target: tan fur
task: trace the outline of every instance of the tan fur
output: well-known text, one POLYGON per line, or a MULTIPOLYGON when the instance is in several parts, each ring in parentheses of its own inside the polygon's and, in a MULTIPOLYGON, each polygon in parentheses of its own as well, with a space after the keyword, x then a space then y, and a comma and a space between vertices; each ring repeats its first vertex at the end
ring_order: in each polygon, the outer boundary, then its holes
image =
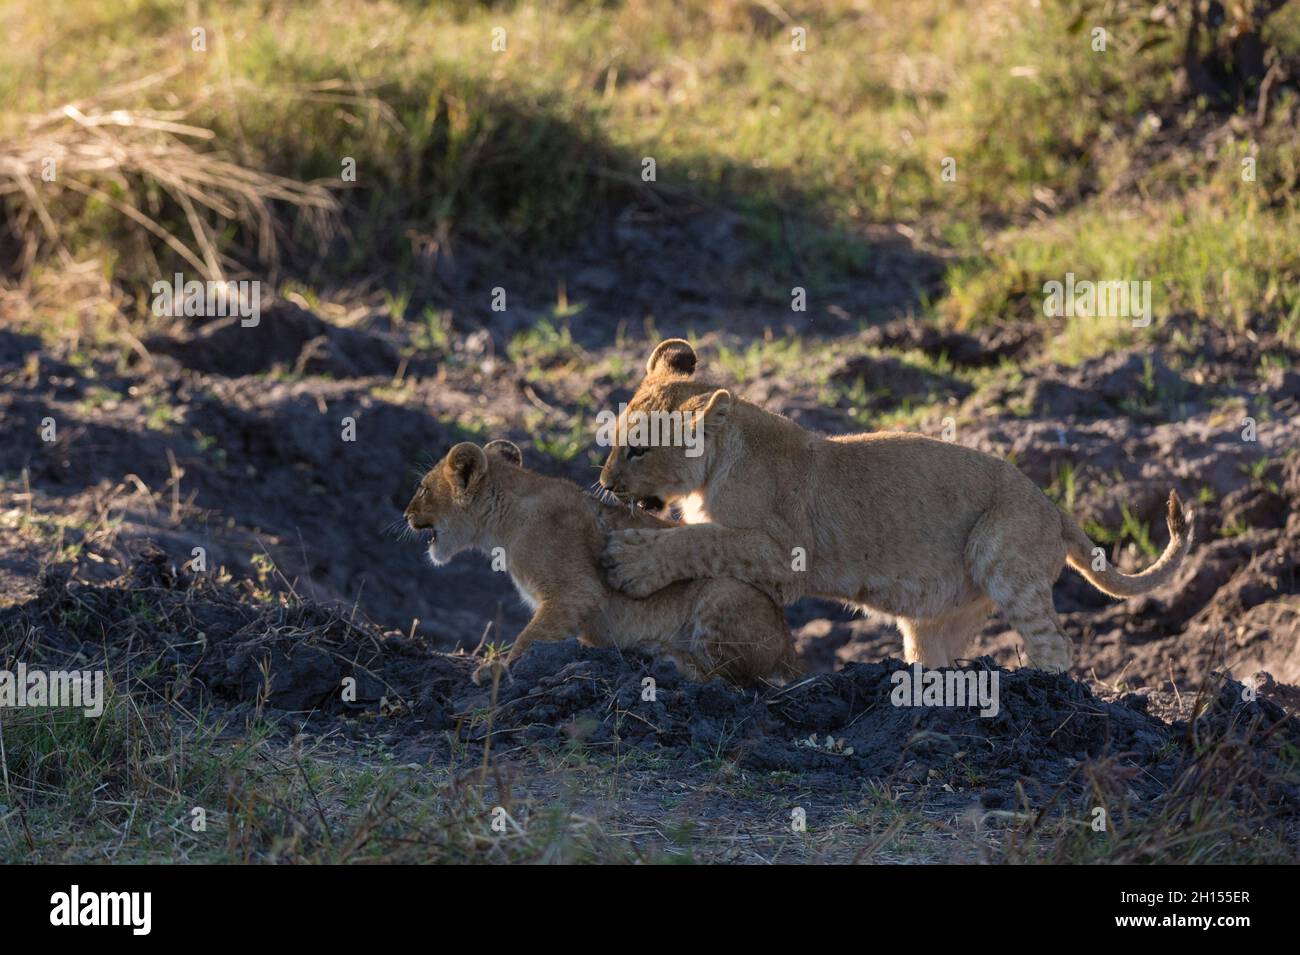
POLYGON ((1170 545, 1152 567, 1139 575, 1092 569, 1093 545, 1078 525, 1009 462, 975 450, 913 434, 881 433, 823 437, 693 377, 696 360, 687 343, 672 339, 657 346, 627 412, 687 410, 702 423, 704 454, 690 459, 681 448, 657 447, 630 460, 622 447, 610 450, 600 483, 624 500, 658 499, 681 505, 688 524, 668 529, 629 529, 612 534, 604 556, 608 581, 624 592, 643 597, 678 579, 723 575, 752 582, 788 603, 808 594, 839 599, 898 618, 907 659, 930 666, 947 665, 960 656, 995 605, 1023 638, 1028 665, 1062 671, 1072 664, 1072 649, 1052 606, 1052 585, 1067 561, 1101 590, 1120 597, 1146 592, 1170 580, 1192 543, 1187 517, 1175 492, 1169 498, 1170 545), (802 548, 806 569, 796 569, 800 552, 802 548))
POLYGON ((519 449, 510 442, 494 441, 482 449, 468 442, 457 445, 426 474, 404 514, 411 529, 433 532, 428 554, 438 566, 467 548, 504 556, 505 566, 534 616, 515 641, 507 660, 509 666, 534 640, 553 641, 575 636, 594 646, 640 647, 673 657, 692 678, 703 679, 716 674, 743 685, 770 676, 792 674, 792 645, 782 611, 769 597, 749 584, 726 578, 674 583, 641 600, 615 592, 604 580, 599 563, 609 530, 667 528, 674 525, 641 511, 599 503, 572 483, 523 469, 519 449))

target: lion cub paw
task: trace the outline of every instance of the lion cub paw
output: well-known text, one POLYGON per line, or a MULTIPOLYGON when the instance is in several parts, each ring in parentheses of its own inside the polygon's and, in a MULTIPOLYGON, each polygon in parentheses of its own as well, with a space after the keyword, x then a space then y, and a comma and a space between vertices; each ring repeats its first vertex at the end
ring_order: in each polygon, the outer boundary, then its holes
POLYGON ((1027 648, 1027 666, 1055 673, 1069 672, 1073 663, 1073 649, 1070 644, 1062 640, 1027 648))
POLYGON ((646 597, 671 583, 674 579, 666 573, 655 548, 655 538, 663 532, 653 530, 632 529, 611 532, 602 556, 602 563, 608 583, 615 589, 637 598, 646 597))

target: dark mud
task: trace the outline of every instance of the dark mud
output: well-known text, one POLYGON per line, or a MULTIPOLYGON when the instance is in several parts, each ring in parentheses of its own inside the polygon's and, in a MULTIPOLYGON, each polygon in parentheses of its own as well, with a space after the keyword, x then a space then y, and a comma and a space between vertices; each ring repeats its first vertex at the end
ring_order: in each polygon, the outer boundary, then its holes
MULTIPOLYGON (((506 358, 503 328, 454 328, 445 344, 411 348, 416 324, 378 309, 359 308, 345 321, 327 319, 288 301, 267 305, 258 328, 241 328, 236 319, 166 325, 124 356, 53 354, 34 336, 3 332, 0 411, 11 439, 0 444, 0 473, 9 492, 32 496, 26 508, 58 528, 56 540, 81 549, 78 579, 111 579, 149 542, 180 564, 197 545, 236 576, 253 576, 263 555, 312 599, 356 607, 384 625, 414 632, 440 649, 474 645, 489 624, 500 624, 494 639, 510 639, 526 618, 508 581, 468 555, 434 573, 415 544, 400 542, 391 529, 423 465, 459 440, 506 436, 523 446, 530 466, 588 484, 594 476, 585 450, 566 460, 542 451, 541 433, 569 435, 593 413, 626 397, 644 348, 635 341, 604 347, 625 371, 613 374, 576 343, 537 360, 553 370, 542 378, 506 358), (47 416, 58 424, 57 441, 36 438, 47 416), (355 424, 355 442, 341 439, 347 420, 355 424)), ((764 366, 737 384, 748 396, 815 429, 859 430, 851 411, 884 414, 930 399, 944 403, 919 429, 939 435, 944 414, 956 423, 956 440, 1009 458, 1089 527, 1115 531, 1131 521, 1146 528, 1152 549, 1163 546, 1162 504, 1172 486, 1196 507, 1197 546, 1176 581, 1163 591, 1125 602, 1111 601, 1067 570, 1056 587, 1056 604, 1078 649, 1075 672, 1136 687, 1184 688, 1215 667, 1242 678, 1264 669, 1284 683, 1300 683, 1300 522, 1300 356, 1264 326, 1235 333, 1168 320, 1160 346, 1115 352, 1069 367, 1035 360, 1045 336, 1041 326, 1011 322, 961 332, 903 318, 839 336, 824 374, 832 386, 861 384, 866 408, 815 387, 817 368, 764 366), (976 391, 957 373, 973 367, 995 375, 976 391), (917 363, 916 355, 947 359, 951 375, 917 363), (1253 441, 1242 438, 1246 418, 1253 422, 1253 441)), ((898 655, 901 641, 893 626, 811 601, 790 609, 804 662, 815 671, 898 655)), ((12 521, 0 528, 0 593, 10 602, 28 594, 51 550, 14 531, 12 521)), ((1018 661, 1016 639, 994 618, 973 651, 1013 667, 1018 661)), ((595 292, 581 325, 594 348, 608 337, 613 309, 595 292)), ((1115 563, 1132 570, 1150 559, 1129 542, 1108 545, 1115 563)), ((588 263, 574 269, 593 288, 605 282, 588 263)), ((746 342, 709 332, 718 344, 746 342)))
POLYGON ((477 657, 444 653, 396 632, 384 632, 362 618, 289 595, 180 572, 156 551, 115 581, 91 584, 72 582, 64 571, 47 572, 30 600, 0 612, 1 657, 58 666, 106 667, 136 702, 165 701, 233 723, 256 715, 279 723, 287 734, 307 731, 381 743, 402 760, 436 765, 460 760, 475 766, 489 736, 495 752, 509 756, 532 746, 656 750, 689 775, 699 759, 733 758, 742 770, 798 774, 801 788, 830 795, 874 782, 899 788, 933 787, 988 809, 1086 796, 1123 798, 1140 811, 1153 811, 1203 771, 1206 752, 1227 747, 1235 753, 1234 784, 1284 817, 1300 808, 1294 776, 1277 775, 1287 752, 1300 744, 1300 725, 1276 699, 1292 691, 1261 675, 1247 685, 1216 677, 1187 697, 1117 692, 1062 675, 1000 669, 986 657, 973 666, 999 679, 998 714, 981 717, 977 707, 899 707, 890 700, 902 662, 851 663, 840 670, 754 691, 741 691, 717 680, 703 685, 684 680, 668 661, 565 643, 534 645, 495 688, 470 682, 477 657))
MULTIPOLYGON (((701 302, 702 270, 725 269, 727 223, 666 222, 664 236, 717 227, 723 243, 680 273, 641 254, 644 222, 568 263, 569 292, 584 305, 571 336, 512 357, 511 336, 552 317, 536 300, 487 319, 481 308, 455 307, 444 337, 420 337, 421 322, 374 302, 311 311, 290 301, 266 305, 256 330, 227 319, 156 326, 136 348, 51 349, 35 336, 0 329, 0 483, 0 660, 107 667, 134 705, 178 706, 247 736, 246 720, 269 719, 280 734, 341 742, 350 761, 379 748, 402 762, 469 772, 490 756, 533 784, 574 754, 647 756, 647 814, 679 782, 738 818, 770 816, 770 806, 746 787, 756 778, 794 804, 837 811, 882 801, 953 816, 1058 811, 1083 819, 1097 804, 1160 820, 1168 833, 1228 798, 1238 819, 1295 832, 1295 751, 1300 742, 1300 356, 1265 326, 1232 333, 1167 319, 1154 342, 1064 366, 1042 358, 1053 328, 1021 321, 953 331, 906 318, 866 324, 908 306, 895 270, 915 253, 904 244, 880 243, 890 267, 833 306, 805 317, 733 289, 701 302), (663 316, 653 335, 695 334, 725 381, 767 407, 828 433, 891 426, 891 415, 932 436, 955 424, 955 441, 1009 458, 1091 530, 1129 532, 1102 542, 1121 569, 1138 570, 1164 545, 1163 504, 1171 486, 1195 507, 1196 547, 1169 587, 1125 602, 1105 597, 1068 569, 1055 587, 1055 602, 1077 654, 1069 676, 1019 671, 1019 639, 995 616, 970 651, 974 670, 999 676, 999 713, 985 718, 969 707, 895 707, 890 699, 902 641, 892 624, 809 599, 787 610, 807 678, 756 692, 686 681, 662 661, 567 643, 533 646, 495 690, 471 684, 480 641, 510 642, 527 618, 507 577, 471 554, 433 570, 419 545, 392 530, 421 470, 457 441, 507 437, 522 446, 529 467, 587 484, 594 480, 591 415, 628 397, 649 344, 626 325, 628 291, 641 310, 663 316), (807 337, 796 357, 760 348, 767 327, 807 337), (196 546, 206 549, 208 572, 182 570, 196 546), (44 419, 57 422, 57 440, 39 440, 44 419), (719 772, 740 786, 716 796, 719 772)), ((463 303, 479 294, 471 254, 443 281, 463 303)))

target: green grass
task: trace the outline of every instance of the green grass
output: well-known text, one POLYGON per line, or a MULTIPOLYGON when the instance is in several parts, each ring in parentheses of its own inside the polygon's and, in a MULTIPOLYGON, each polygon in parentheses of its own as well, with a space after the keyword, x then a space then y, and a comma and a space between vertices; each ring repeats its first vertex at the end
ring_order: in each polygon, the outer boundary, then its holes
POLYGON ((512 801, 492 793, 489 779, 455 779, 445 767, 398 764, 378 751, 340 760, 323 743, 293 744, 273 726, 254 717, 239 725, 201 713, 198 720, 178 709, 141 704, 114 688, 101 718, 89 719, 69 710, 9 710, 4 715, 5 762, 0 827, 0 862, 143 862, 266 863, 582 861, 623 858, 623 849, 567 810, 563 800, 544 805, 512 801), (498 833, 490 825, 498 805, 518 824, 498 833))
POLYGON ((591 425, 588 417, 580 413, 575 415, 567 426, 557 425, 548 419, 546 415, 539 412, 529 416, 525 425, 533 437, 533 446, 541 453, 560 463, 571 461, 590 448, 591 425))
POLYGON ((1073 514, 1078 494, 1077 465, 1072 461, 1060 461, 1053 466, 1053 473, 1051 482, 1046 490, 1047 495, 1067 514, 1073 514))
MULTIPOLYGON (((521 426, 541 456, 571 463, 590 445, 590 408, 559 383, 598 371, 623 384, 637 377, 645 352, 620 329, 614 350, 584 348, 585 302, 568 299, 561 275, 570 248, 633 201, 649 209, 720 208, 738 216, 743 256, 733 275, 719 276, 748 306, 789 308, 791 286, 843 288, 889 268, 872 237, 879 228, 944 261, 939 287, 917 291, 919 317, 962 328, 1019 318, 1047 327, 1047 359, 1070 363, 1152 339, 1170 316, 1188 321, 1188 352, 1205 329, 1261 323, 1300 343, 1300 151, 1294 135, 1295 92, 1284 88, 1265 127, 1174 94, 1178 43, 1159 42, 1146 5, 925 0, 772 4, 733 0, 633 0, 612 4, 237 1, 197 8, 180 0, 19 0, 0 9, 0 31, 17 41, 0 50, 0 160, 31 146, 29 120, 74 102, 87 114, 120 108, 194 127, 200 135, 158 135, 159 144, 325 188, 339 204, 334 238, 299 204, 271 202, 279 261, 264 248, 254 218, 201 209, 219 251, 332 319, 336 295, 406 331, 404 357, 433 356, 454 373, 460 311, 492 328, 486 301, 428 304, 429 259, 467 260, 488 287, 527 270, 556 291, 536 322, 507 340, 508 373, 535 388, 519 414, 459 409, 452 437, 482 441, 521 426), (1071 272, 1080 278, 1150 280, 1156 321, 1145 331, 1124 321, 1044 316, 1042 286, 1071 272), (1099 21, 1111 31, 1112 49, 1094 54, 1087 27, 1099 21), (807 29, 807 51, 791 49, 792 28, 807 29), (206 29, 207 50, 191 49, 192 27, 206 29), (653 187, 639 177, 646 157, 657 163, 653 187), (506 50, 490 48, 496 27, 506 29, 506 50)), ((99 721, 54 711, 4 713, 0 861, 184 861, 232 862, 697 860, 719 850, 708 821, 684 817, 693 804, 759 800, 767 847, 787 838, 788 795, 800 778, 747 774, 721 749, 687 771, 663 754, 614 755, 576 740, 528 767, 567 774, 561 788, 513 803, 484 778, 433 765, 399 765, 361 744, 340 755, 322 741, 294 742, 257 715, 188 714, 146 693, 138 700, 116 687, 99 721), (651 798, 681 814, 623 812, 607 827, 582 792, 616 803, 632 794, 639 773, 651 798), (628 818, 660 826, 672 850, 647 854, 625 833, 628 818), (499 799, 519 826, 497 834, 487 824, 499 799), (191 828, 193 808, 206 809, 207 831, 191 828)), ((85 381, 122 371, 152 319, 143 289, 177 266, 175 251, 119 211, 123 201, 187 240, 193 223, 156 174, 113 170, 91 178, 97 195, 39 184, 68 259, 31 216, 22 236, 42 243, 15 306, 85 381)), ((1231 797, 1241 791, 1225 762, 1219 790, 1195 789, 1215 767, 1211 758, 1164 817, 1092 833, 1086 800, 1056 813, 1012 812, 978 835, 869 783, 797 842, 803 858, 842 849, 846 831, 871 860, 1237 861, 1279 854, 1233 821, 1231 797)), ((946 413, 941 386, 877 413, 871 382, 831 383, 830 370, 871 315, 853 315, 834 341, 701 329, 726 377, 812 385, 827 405, 846 401, 858 425, 916 427, 946 413)), ((22 519, 59 560, 70 560, 125 516, 84 523, 39 513, 22 519)), ((955 369, 942 355, 891 354, 940 378, 1018 383, 1019 368, 955 369)), ((1093 539, 1156 556, 1151 527, 1124 508, 1119 529, 1087 526, 1093 539)), ((1271 20, 1265 38, 1294 57, 1300 48, 1300 2, 1271 20)), ((1078 497, 1076 464, 1060 463, 1047 493, 1069 512, 1078 497)), ((140 399, 145 427, 170 432, 180 421, 160 396, 140 399)), ((95 383, 81 399, 88 418, 126 397, 95 383)), ((1125 806, 1109 772, 1093 794, 1123 821, 1125 806)), ((404 381, 375 386, 374 397, 406 405, 416 392, 404 381)), ((1133 409, 1161 402, 1152 365, 1133 409)), ((6 190, 0 219, 18 223, 22 192, 6 190)), ((1272 462, 1261 457, 1242 472, 1269 487, 1272 462)), ((52 623, 85 629, 88 610, 73 609, 52 623)), ((627 326, 658 338, 652 317, 627 315, 627 326)), ((264 586, 278 570, 260 553, 251 559, 264 586)), ((203 454, 223 457, 215 438, 190 432, 203 454)), ((1260 375, 1289 367, 1279 354, 1261 360, 1260 375)))
POLYGON ((1051 323, 1060 333, 1054 349, 1058 357, 1072 362, 1144 340, 1159 331, 1160 316, 1188 314, 1207 322, 1241 329, 1252 315, 1267 311, 1277 315, 1280 328, 1293 336, 1300 328, 1300 293, 1294 277, 1300 276, 1300 251, 1293 240, 1300 228, 1300 206, 1278 209, 1263 206, 1255 186, 1244 185, 1212 195, 1203 192, 1162 202, 1084 207, 1057 219, 1012 231, 999 240, 990 260, 981 258, 954 266, 947 279, 953 292, 940 306, 960 326, 1009 315, 1051 323), (1063 280, 1071 271, 1080 279, 1150 281, 1154 320, 1150 329, 1137 329, 1124 318, 1049 318, 1043 314, 1043 283, 1063 280))
MULTIPOLYGON (((1151 280, 1159 314, 1183 313, 1238 325, 1259 311, 1300 335, 1297 148, 1283 119, 1260 131, 1236 129, 1212 152, 1145 148, 1203 113, 1194 103, 1160 131, 1148 119, 1170 96, 1178 43, 1138 43, 1159 32, 1135 9, 1052 3, 1036 8, 998 0, 955 6, 936 0, 868 7, 842 0, 790 11, 735 2, 675 4, 638 0, 618 5, 328 3, 227 3, 194 17, 181 2, 117 3, 57 0, 12 5, 2 17, 9 33, 30 38, 0 52, 0 137, 20 137, 25 115, 57 109, 68 99, 99 106, 107 76, 122 82, 163 73, 165 80, 109 96, 104 108, 180 108, 187 123, 213 130, 212 142, 196 145, 257 169, 328 185, 345 203, 348 238, 327 256, 305 250, 305 227, 288 215, 293 258, 315 275, 411 268, 417 247, 451 248, 468 236, 504 255, 546 255, 575 238, 592 218, 643 190, 642 159, 655 158, 661 195, 721 199, 740 212, 753 259, 749 280, 762 297, 788 297, 789 282, 848 281, 870 262, 861 229, 876 223, 906 222, 921 242, 956 254, 934 308, 944 319, 964 325, 1013 316, 1041 316, 1042 283, 1065 274, 1151 280), (1111 32, 1108 52, 1092 52, 1087 26, 1097 21, 1111 32), (191 50, 190 28, 207 30, 207 51, 191 50), (807 50, 791 49, 791 29, 807 29, 807 50), (356 183, 339 178, 345 157, 357 161, 356 183), (1241 159, 1257 159, 1256 179, 1243 182, 1241 159), (491 50, 492 29, 506 30, 506 50, 491 50), (946 159, 956 161, 956 181, 940 176, 946 159)), ((143 249, 167 256, 99 201, 66 194, 53 207, 73 253, 103 255, 109 277, 131 284, 158 271, 143 249)), ((1069 360, 1134 339, 1131 328, 1059 326, 1061 356, 1069 360)), ((1266 39, 1293 53, 1300 45, 1300 12, 1286 11, 1270 21, 1266 39)), ((244 226, 217 230, 230 253, 249 259, 256 244, 244 226)), ((156 194, 149 213, 183 229, 181 209, 156 194)), ((1272 115, 1296 108, 1286 92, 1272 115)))
POLYGON ((582 357, 581 349, 575 344, 568 323, 558 325, 550 320, 542 319, 530 328, 516 334, 507 346, 507 355, 513 362, 526 363, 539 369, 552 369, 558 366, 570 366, 582 357))
POLYGON ((1146 558, 1156 558, 1162 551, 1152 542, 1150 523, 1142 521, 1134 515, 1127 504, 1123 504, 1121 508, 1122 522, 1118 529, 1110 529, 1094 521, 1088 521, 1083 524, 1083 528, 1090 538, 1099 544, 1112 545, 1118 544, 1135 546, 1146 558))
POLYGON ((781 376, 807 372, 806 361, 813 356, 807 355, 804 342, 798 338, 780 338, 768 340, 760 339, 743 346, 733 347, 721 344, 717 351, 717 362, 727 375, 739 382, 750 381, 773 375, 781 376))
MULTIPOLYGON (((931 770, 906 796, 876 780, 845 781, 842 794, 809 792, 796 774, 751 772, 734 761, 735 738, 706 755, 587 743, 579 727, 568 740, 511 749, 505 776, 493 753, 457 734, 445 764, 397 761, 363 735, 404 714, 368 713, 358 718, 346 746, 275 721, 256 703, 232 712, 186 712, 143 683, 163 684, 168 666, 137 668, 129 683, 107 679, 104 715, 92 720, 68 709, 9 709, 0 714, 0 862, 351 863, 816 861, 917 862, 1234 862, 1282 860, 1292 853, 1282 821, 1262 806, 1237 803, 1271 784, 1294 784, 1298 755, 1287 745, 1262 762, 1241 759, 1242 739, 1204 728, 1196 743, 1199 758, 1189 762, 1167 796, 1153 804, 1133 804, 1124 784, 1126 770, 1103 759, 1083 761, 1076 770, 1089 792, 1067 798, 1068 786, 1037 806, 1021 795, 1010 810, 975 814, 952 809, 952 786, 977 789, 983 783, 960 756, 931 770), (791 831, 790 809, 809 805, 807 832, 791 831), (1097 806, 1107 809, 1108 826, 1099 832, 1086 825, 1097 806)), ((463 727, 491 730, 491 709, 463 713, 463 727)), ((1196 706, 1216 697, 1219 688, 1210 685, 1196 706)))

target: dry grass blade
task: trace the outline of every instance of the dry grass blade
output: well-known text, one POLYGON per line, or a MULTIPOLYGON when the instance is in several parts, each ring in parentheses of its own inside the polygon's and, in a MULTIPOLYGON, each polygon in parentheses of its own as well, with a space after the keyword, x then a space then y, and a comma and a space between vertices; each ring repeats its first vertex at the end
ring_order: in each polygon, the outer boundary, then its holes
POLYGON ((340 228, 339 203, 325 183, 299 181, 235 163, 214 152, 195 150, 190 142, 212 142, 217 136, 211 129, 183 122, 185 111, 101 110, 86 104, 68 105, 55 112, 26 117, 22 135, 0 142, 0 195, 15 207, 11 219, 21 222, 34 215, 41 225, 44 246, 56 252, 66 265, 72 261, 60 223, 58 200, 69 192, 98 200, 122 216, 127 229, 144 229, 152 239, 161 241, 206 280, 223 280, 230 263, 220 252, 218 236, 231 223, 256 236, 256 255, 262 263, 274 264, 278 259, 276 204, 288 206, 304 217, 313 236, 323 243, 340 228), (160 192, 175 203, 184 226, 164 224, 157 209, 160 192))

